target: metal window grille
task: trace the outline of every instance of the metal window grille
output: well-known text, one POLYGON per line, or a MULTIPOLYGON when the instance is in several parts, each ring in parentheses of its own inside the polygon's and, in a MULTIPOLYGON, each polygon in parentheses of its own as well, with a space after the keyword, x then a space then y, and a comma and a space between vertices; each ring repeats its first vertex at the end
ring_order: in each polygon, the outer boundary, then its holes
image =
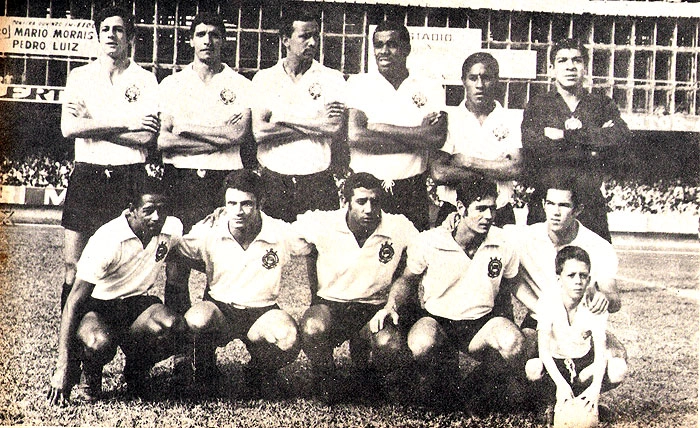
MULTIPOLYGON (((366 71, 367 51, 371 48, 367 27, 386 19, 396 20, 412 26, 478 28, 482 30, 482 47, 492 49, 533 50, 537 52, 537 78, 533 80, 504 79, 503 103, 510 108, 523 108, 531 96, 548 90, 551 81, 548 76, 549 56, 553 42, 564 37, 576 37, 585 41, 591 53, 588 65, 590 89, 613 97, 622 112, 645 115, 679 113, 700 116, 700 91, 698 85, 698 45, 700 41, 697 18, 645 17, 585 14, 581 15, 543 12, 455 8, 431 8, 407 6, 325 2, 309 3, 320 10, 322 19, 320 61, 348 75, 366 71)), ((136 17, 136 38, 133 59, 156 74, 159 80, 191 61, 192 53, 188 45, 189 25, 194 15, 201 10, 215 10, 223 15, 227 23, 228 44, 223 54, 225 62, 250 78, 257 70, 272 66, 281 57, 282 49, 275 26, 282 9, 278 2, 203 0, 4 0, 4 16, 16 16, 90 19, 104 6, 115 3, 133 11, 136 17)), ((85 63, 84 59, 1 54, 0 71, 3 82, 32 85, 63 86, 69 69, 85 63)), ((462 96, 461 87, 447 87, 448 103, 456 104, 462 96)))

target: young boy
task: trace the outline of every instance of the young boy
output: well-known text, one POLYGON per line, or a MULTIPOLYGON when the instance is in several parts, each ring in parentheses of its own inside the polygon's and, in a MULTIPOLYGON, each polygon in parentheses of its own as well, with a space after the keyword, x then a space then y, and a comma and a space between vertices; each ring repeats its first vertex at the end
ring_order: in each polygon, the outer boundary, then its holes
POLYGON ((530 359, 525 366, 528 379, 535 381, 542 379, 545 368, 556 388, 556 401, 559 405, 573 399, 582 400, 585 408, 594 414, 598 414, 598 400, 601 391, 607 390, 618 385, 610 382, 611 377, 618 379, 618 375, 609 376, 608 372, 626 371, 626 364, 622 358, 613 358, 606 348, 606 332, 608 312, 593 314, 588 307, 591 293, 596 285, 590 285, 590 257, 586 251, 577 246, 566 246, 559 251, 555 259, 555 267, 559 287, 542 295, 537 303, 539 316, 538 331, 539 358, 530 359))

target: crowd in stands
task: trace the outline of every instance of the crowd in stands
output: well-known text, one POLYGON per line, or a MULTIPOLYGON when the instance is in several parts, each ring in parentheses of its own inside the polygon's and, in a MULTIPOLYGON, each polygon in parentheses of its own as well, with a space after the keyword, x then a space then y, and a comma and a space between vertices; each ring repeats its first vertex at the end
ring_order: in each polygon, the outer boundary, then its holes
POLYGON ((658 180, 651 184, 644 183, 636 180, 610 180, 603 183, 603 192, 608 202, 608 209, 613 212, 619 211, 657 214, 659 213, 683 213, 696 216, 700 213, 700 188, 697 184, 691 185, 678 179, 675 180, 658 180))
POLYGON ((54 187, 66 187, 68 184, 68 179, 73 168, 73 162, 66 160, 58 161, 46 155, 29 155, 23 159, 17 160, 10 159, 6 156, 0 157, 0 185, 24 186, 45 187, 51 186, 54 187))
MULTIPOLYGON (((696 183, 687 183, 680 179, 672 180, 658 180, 650 184, 634 179, 613 179, 603 182, 603 193, 607 200, 609 211, 614 212, 618 211, 656 214, 661 213, 683 213, 691 215, 700 215, 700 185, 696 183)), ((46 155, 31 155, 19 160, 13 160, 5 156, 0 157, 0 185, 47 187, 67 187, 68 179, 73 168, 73 162, 68 160, 58 161, 46 155)), ((522 206, 529 198, 532 193, 531 189, 516 185, 517 206, 522 206)), ((159 168, 151 166, 156 175, 159 168)))

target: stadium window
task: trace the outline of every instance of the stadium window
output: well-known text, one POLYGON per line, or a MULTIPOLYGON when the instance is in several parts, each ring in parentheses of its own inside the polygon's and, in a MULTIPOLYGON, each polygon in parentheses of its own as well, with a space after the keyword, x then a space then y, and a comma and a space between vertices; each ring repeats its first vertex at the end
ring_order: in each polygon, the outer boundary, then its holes
POLYGON ((572 15, 572 35, 586 43, 591 42, 592 28, 592 18, 591 14, 586 13, 581 15, 572 15))
POLYGON ((527 14, 520 12, 512 12, 510 19, 510 35, 509 39, 513 42, 518 42, 525 43, 529 41, 529 18, 527 14))
POLYGON ((674 37, 674 30, 676 26, 676 20, 669 18, 661 18, 657 21, 656 30, 656 40, 655 45, 660 46, 672 46, 674 37))
POLYGON ((67 0, 52 0, 50 3, 50 10, 49 10, 51 18, 66 18, 70 13, 70 9, 71 9, 70 5, 67 0))
POLYGON ((344 9, 343 5, 339 4, 329 4, 324 8, 323 15, 323 29, 324 33, 329 33, 342 34, 344 24, 343 20, 344 16, 343 9, 344 9))
POLYGON ((482 34, 482 41, 485 42, 488 40, 488 33, 489 29, 488 26, 489 22, 488 17, 488 11, 482 10, 471 10, 467 12, 468 24, 468 28, 480 29, 482 34))
POLYGON ((407 7, 405 12, 406 18, 405 24, 408 26, 426 26, 427 22, 427 9, 420 7, 407 7))
POLYGON ((468 23, 467 14, 465 9, 454 8, 450 8, 448 11, 448 26, 452 28, 466 28, 468 23))
POLYGON ((593 16, 593 42, 597 44, 604 44, 608 45, 611 44, 612 38, 612 33, 614 18, 607 16, 593 16))
POLYGON ((666 81, 670 80, 670 71, 672 55, 670 51, 657 51, 655 55, 654 76, 655 81, 666 81))
POLYGON ((345 52, 342 72, 346 74, 355 74, 364 71, 361 69, 363 62, 363 40, 360 38, 346 38, 344 42, 345 46, 345 52))
POLYGON ((654 41, 654 27, 655 29, 654 21, 650 19, 639 19, 635 21, 635 34, 636 40, 635 44, 639 46, 647 46, 651 45, 654 41))
POLYGON ((279 34, 263 33, 261 35, 261 53, 260 68, 267 68, 272 66, 279 60, 280 42, 279 34))
POLYGON ((447 27, 449 14, 447 10, 442 8, 435 8, 431 9, 427 9, 427 25, 431 27, 447 27))
POLYGON ((628 17, 617 17, 614 23, 613 29, 614 35, 614 44, 620 46, 620 45, 625 46, 631 44, 632 24, 632 20, 628 17))
POLYGON ((23 76, 21 84, 32 85, 46 85, 47 67, 48 60, 44 59, 28 59, 26 62, 26 71, 23 76))
POLYGON ((175 30, 168 28, 160 28, 157 33, 158 35, 157 54, 154 60, 159 63, 172 64, 174 60, 174 49, 176 45, 175 40, 175 30))
MULTIPOLYGON (((135 0, 134 7, 136 19, 136 23, 143 24, 153 24, 155 16, 155 2, 151 0, 135 0)), ((175 21, 174 4, 172 9, 172 13, 169 13, 168 3, 164 1, 159 1, 158 6, 159 14, 163 17, 168 19, 167 24, 174 25, 175 21)))
POLYGON ((634 73, 635 85, 644 84, 650 79, 652 66, 652 57, 653 53, 650 51, 634 51, 634 73))
POLYGON ((239 68, 251 68, 253 69, 258 68, 258 34, 250 32, 240 33, 239 68))
POLYGON ((570 15, 553 15, 551 19, 551 41, 554 42, 573 36, 578 38, 579 36, 577 33, 572 35, 570 31, 571 27, 571 22, 570 15))
POLYGON ((487 41, 489 49, 494 46, 491 42, 504 42, 508 41, 509 31, 509 13, 498 16, 492 12, 489 15, 488 27, 489 31, 487 41))
POLYGON ((610 74, 610 67, 612 56, 611 51, 605 50, 595 49, 592 53, 592 76, 597 77, 608 77, 610 74))
POLYGON ((48 61, 47 86, 63 86, 66 81, 68 69, 66 61, 48 61))
POLYGON ((623 112, 629 111, 628 92, 626 88, 622 87, 613 87, 613 92, 612 97, 619 109, 623 112))
POLYGON ((508 85, 507 95, 508 95, 504 106, 511 109, 524 109, 527 102, 527 83, 519 81, 511 81, 508 85))
POLYGON ((630 60, 631 55, 629 50, 616 50, 613 54, 614 74, 612 75, 616 78, 626 78, 629 76, 630 60))
POLYGON ((134 58, 136 62, 153 62, 153 33, 154 29, 151 27, 136 27, 136 39, 134 45, 135 52, 134 53, 134 58))
POLYGON ((676 46, 693 47, 698 45, 696 43, 697 39, 697 20, 693 20, 684 18, 683 19, 679 19, 677 23, 678 27, 678 35, 676 41, 676 46))

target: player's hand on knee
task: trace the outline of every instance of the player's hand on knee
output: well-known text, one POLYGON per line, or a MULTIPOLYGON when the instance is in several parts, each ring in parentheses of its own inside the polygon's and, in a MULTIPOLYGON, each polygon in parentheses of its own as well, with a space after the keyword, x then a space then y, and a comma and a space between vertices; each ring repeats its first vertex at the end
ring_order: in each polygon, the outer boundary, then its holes
POLYGON ((390 317, 393 324, 398 325, 399 316, 397 312, 392 308, 388 309, 384 308, 378 311, 369 322, 371 332, 376 333, 382 330, 386 321, 386 317, 390 317))

